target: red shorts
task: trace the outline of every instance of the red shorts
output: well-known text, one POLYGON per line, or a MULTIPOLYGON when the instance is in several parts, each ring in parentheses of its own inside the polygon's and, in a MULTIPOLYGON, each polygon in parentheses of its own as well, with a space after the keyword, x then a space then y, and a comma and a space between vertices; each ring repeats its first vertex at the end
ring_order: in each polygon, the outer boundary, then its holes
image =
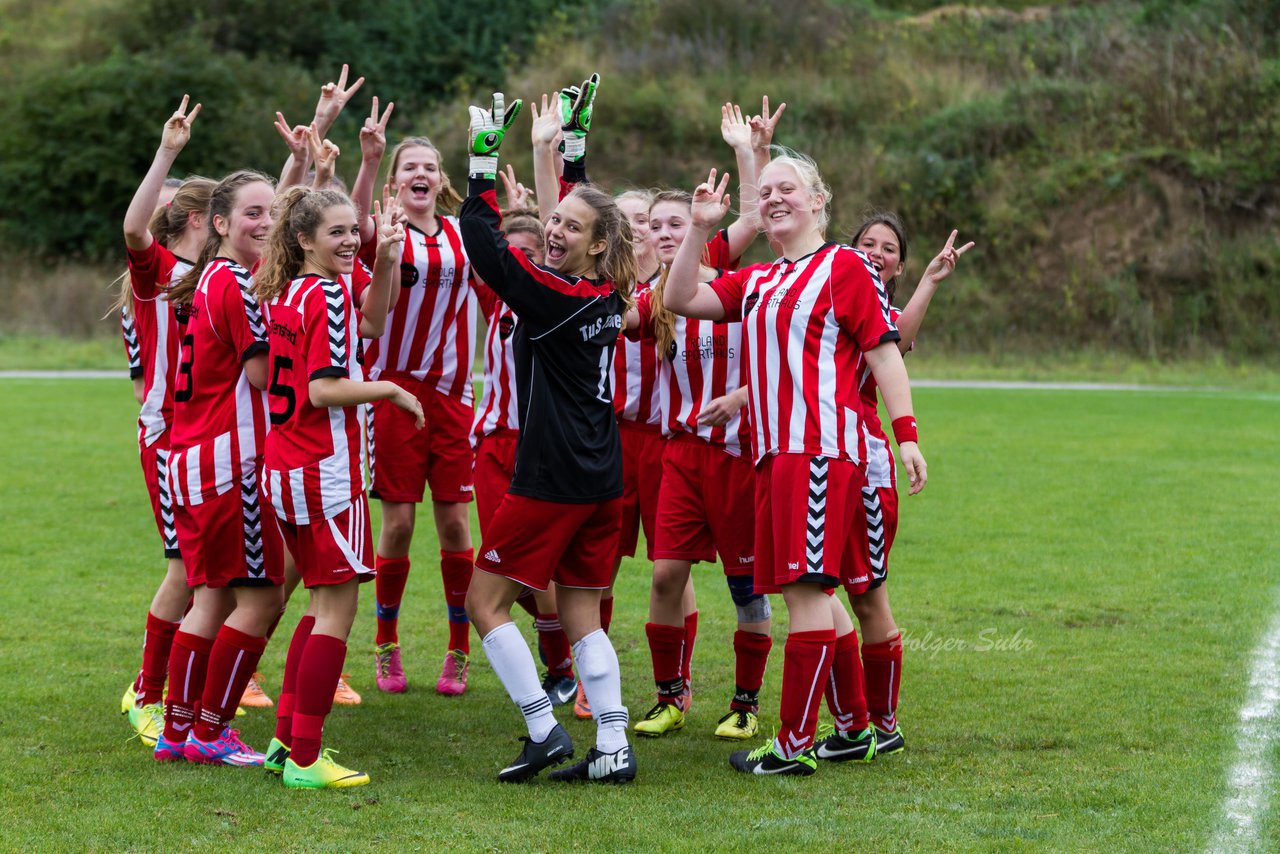
POLYGON ((481 535, 489 530, 489 523, 510 486, 514 470, 516 447, 519 435, 518 431, 500 430, 480 438, 475 451, 474 476, 474 492, 481 535))
POLYGON ((622 519, 617 558, 635 556, 639 533, 642 526, 645 534, 647 558, 652 562, 655 554, 656 520, 664 450, 667 443, 658 428, 623 420, 619 423, 623 462, 624 492, 622 499, 622 519))
POLYGON ((161 537, 165 558, 177 559, 181 557, 174 517, 174 510, 168 477, 168 459, 169 453, 167 441, 158 441, 151 446, 140 446, 140 459, 145 482, 158 531, 161 537))
POLYGON ((283 584, 283 552, 279 528, 270 502, 262 499, 255 480, 240 482, 227 492, 196 504, 176 504, 174 510, 177 534, 185 566, 188 586, 206 585, 211 588, 276 585, 283 584))
POLYGON ((551 581, 567 588, 607 589, 611 584, 620 522, 621 498, 590 504, 566 504, 507 494, 496 511, 477 555, 475 568, 504 577, 537 590, 546 590, 551 581))
POLYGON ((719 447, 686 433, 678 433, 667 441, 662 466, 661 487, 653 554, 656 558, 693 561, 714 561, 718 551, 726 576, 752 575, 755 560, 754 539, 754 469, 749 459, 733 457, 719 447))
POLYGON ((851 595, 865 592, 871 580, 865 512, 861 492, 866 476, 860 465, 847 461, 796 454, 779 454, 766 456, 756 471, 756 558, 754 592, 777 593, 782 585, 808 580, 830 588, 842 584, 851 595))
POLYGON ((392 382, 414 394, 422 404, 425 418, 425 428, 417 431, 412 417, 388 400, 375 401, 368 429, 373 478, 370 493, 374 498, 395 502, 418 503, 423 500, 426 485, 430 486, 433 501, 453 503, 471 502, 473 490, 470 434, 474 413, 471 404, 441 394, 433 387, 406 374, 384 373, 380 379, 392 382), (377 454, 378 448, 386 449, 384 454, 377 454))
POLYGON ((898 493, 895 487, 875 487, 863 486, 862 493, 866 525, 871 581, 866 590, 871 590, 883 584, 887 575, 889 554, 895 537, 898 523, 898 493))
POLYGON ((293 556, 305 587, 311 588, 319 586, 343 584, 354 578, 361 582, 374 579, 374 566, 369 558, 374 554, 369 516, 367 495, 362 492, 342 511, 331 518, 301 525, 278 519, 284 542, 293 556))

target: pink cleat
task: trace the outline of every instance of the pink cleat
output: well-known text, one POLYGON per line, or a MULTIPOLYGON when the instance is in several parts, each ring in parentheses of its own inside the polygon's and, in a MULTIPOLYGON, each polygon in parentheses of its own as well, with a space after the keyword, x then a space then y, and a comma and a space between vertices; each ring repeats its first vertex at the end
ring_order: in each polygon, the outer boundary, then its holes
POLYGON ((158 762, 185 761, 184 740, 175 743, 167 740, 162 733, 158 736, 154 750, 154 759, 158 762))
POLYGON ((184 747, 185 758, 191 763, 239 766, 263 766, 265 758, 264 754, 257 752, 242 741, 237 730, 226 727, 214 742, 203 742, 193 734, 188 737, 184 747))
POLYGON ((466 690, 469 665, 469 655, 459 650, 449 650, 444 659, 441 674, 436 685, 436 691, 442 695, 455 696, 463 694, 466 690))
POLYGON ((376 647, 375 654, 375 673, 377 689, 386 693, 404 693, 407 688, 407 681, 401 663, 399 643, 389 642, 376 647))

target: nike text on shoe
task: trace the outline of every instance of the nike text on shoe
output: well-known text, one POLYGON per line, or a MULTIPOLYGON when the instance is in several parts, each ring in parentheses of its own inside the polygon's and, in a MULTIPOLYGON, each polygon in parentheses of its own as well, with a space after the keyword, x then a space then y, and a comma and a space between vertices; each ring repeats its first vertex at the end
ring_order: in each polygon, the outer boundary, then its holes
POLYGON ((593 747, 589 750, 585 759, 567 768, 555 771, 549 775, 551 780, 569 782, 583 781, 613 784, 623 784, 633 782, 637 773, 637 765, 633 748, 629 745, 613 753, 603 753, 593 747))
POLYGON ((868 727, 857 733, 841 733, 835 730, 815 744, 815 755, 820 759, 827 761, 871 761, 877 754, 877 738, 873 727, 868 727))
POLYGON ((559 764, 572 758, 574 749, 570 736, 558 723, 543 742, 535 742, 527 737, 520 737, 524 745, 520 754, 512 763, 498 773, 499 782, 522 782, 530 779, 547 767, 559 764))
POLYGON ((286 760, 290 757, 290 748, 286 746, 277 738, 273 737, 266 752, 263 764, 264 770, 270 773, 279 775, 283 772, 286 760))
POLYGON ((807 776, 816 773, 817 763, 811 747, 791 759, 784 758, 777 752, 775 742, 771 740, 755 750, 743 750, 732 753, 729 759, 730 764, 735 770, 761 776, 783 776, 790 775, 807 776))
POLYGON ((371 782, 368 774, 344 767, 336 762, 332 757, 337 751, 326 748, 313 764, 307 767, 300 767, 290 758, 285 760, 282 777, 284 785, 289 788, 310 789, 343 788, 365 785, 371 782))

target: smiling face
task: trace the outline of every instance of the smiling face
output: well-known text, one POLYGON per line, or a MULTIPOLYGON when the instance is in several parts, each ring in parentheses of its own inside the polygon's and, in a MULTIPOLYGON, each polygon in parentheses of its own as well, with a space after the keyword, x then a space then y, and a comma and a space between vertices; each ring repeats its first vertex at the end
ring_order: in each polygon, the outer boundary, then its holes
POLYGON ((855 248, 862 250, 876 269, 883 283, 888 284, 903 272, 904 265, 901 259, 901 248, 899 240, 894 231, 883 223, 876 223, 866 228, 855 244, 855 248))
POLYGON ((231 258, 250 270, 258 262, 265 247, 272 224, 271 208, 275 190, 267 182, 254 181, 244 185, 236 192, 229 217, 214 215, 213 226, 221 238, 220 254, 231 258))
POLYGON ((690 220, 690 206, 677 201, 660 201, 655 203, 650 212, 649 230, 650 242, 660 263, 670 265, 685 238, 690 220))
POLYGON ((425 216, 433 213, 440 188, 443 183, 439 153, 433 148, 421 145, 408 145, 399 150, 392 171, 392 180, 397 189, 398 199, 404 206, 410 217, 425 216))
POLYGON ((526 231, 518 231, 507 234, 506 238, 509 245, 520 250, 532 261, 536 264, 544 264, 544 247, 543 242, 539 241, 535 235, 526 231))
POLYGON ((335 281, 340 275, 352 273, 356 254, 360 245, 359 227, 354 209, 349 204, 334 204, 324 211, 320 223, 312 234, 298 234, 297 239, 305 254, 303 272, 313 272, 335 281))
POLYGON ((642 198, 625 196, 614 200, 619 209, 628 219, 632 227, 633 239, 638 254, 644 250, 649 239, 650 223, 650 213, 649 206, 642 198))
POLYGON ((546 243, 545 262, 546 266, 570 275, 594 276, 597 256, 604 252, 608 242, 602 239, 596 240, 592 237, 598 214, 589 204, 573 196, 568 196, 560 202, 546 224, 546 243))
POLYGON ((764 229, 770 241, 785 245, 821 232, 819 216, 825 205, 825 199, 819 194, 815 194, 803 183, 794 167, 789 164, 775 162, 765 167, 760 176, 759 210, 764 229))

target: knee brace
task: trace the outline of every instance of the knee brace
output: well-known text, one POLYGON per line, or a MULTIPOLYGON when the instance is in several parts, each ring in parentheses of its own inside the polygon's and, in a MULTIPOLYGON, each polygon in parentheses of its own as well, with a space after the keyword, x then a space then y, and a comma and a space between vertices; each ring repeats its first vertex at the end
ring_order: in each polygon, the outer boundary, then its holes
POLYGON ((747 623, 760 622, 771 618, 771 606, 767 596, 753 592, 753 579, 749 576, 725 576, 737 613, 739 623, 747 623))

